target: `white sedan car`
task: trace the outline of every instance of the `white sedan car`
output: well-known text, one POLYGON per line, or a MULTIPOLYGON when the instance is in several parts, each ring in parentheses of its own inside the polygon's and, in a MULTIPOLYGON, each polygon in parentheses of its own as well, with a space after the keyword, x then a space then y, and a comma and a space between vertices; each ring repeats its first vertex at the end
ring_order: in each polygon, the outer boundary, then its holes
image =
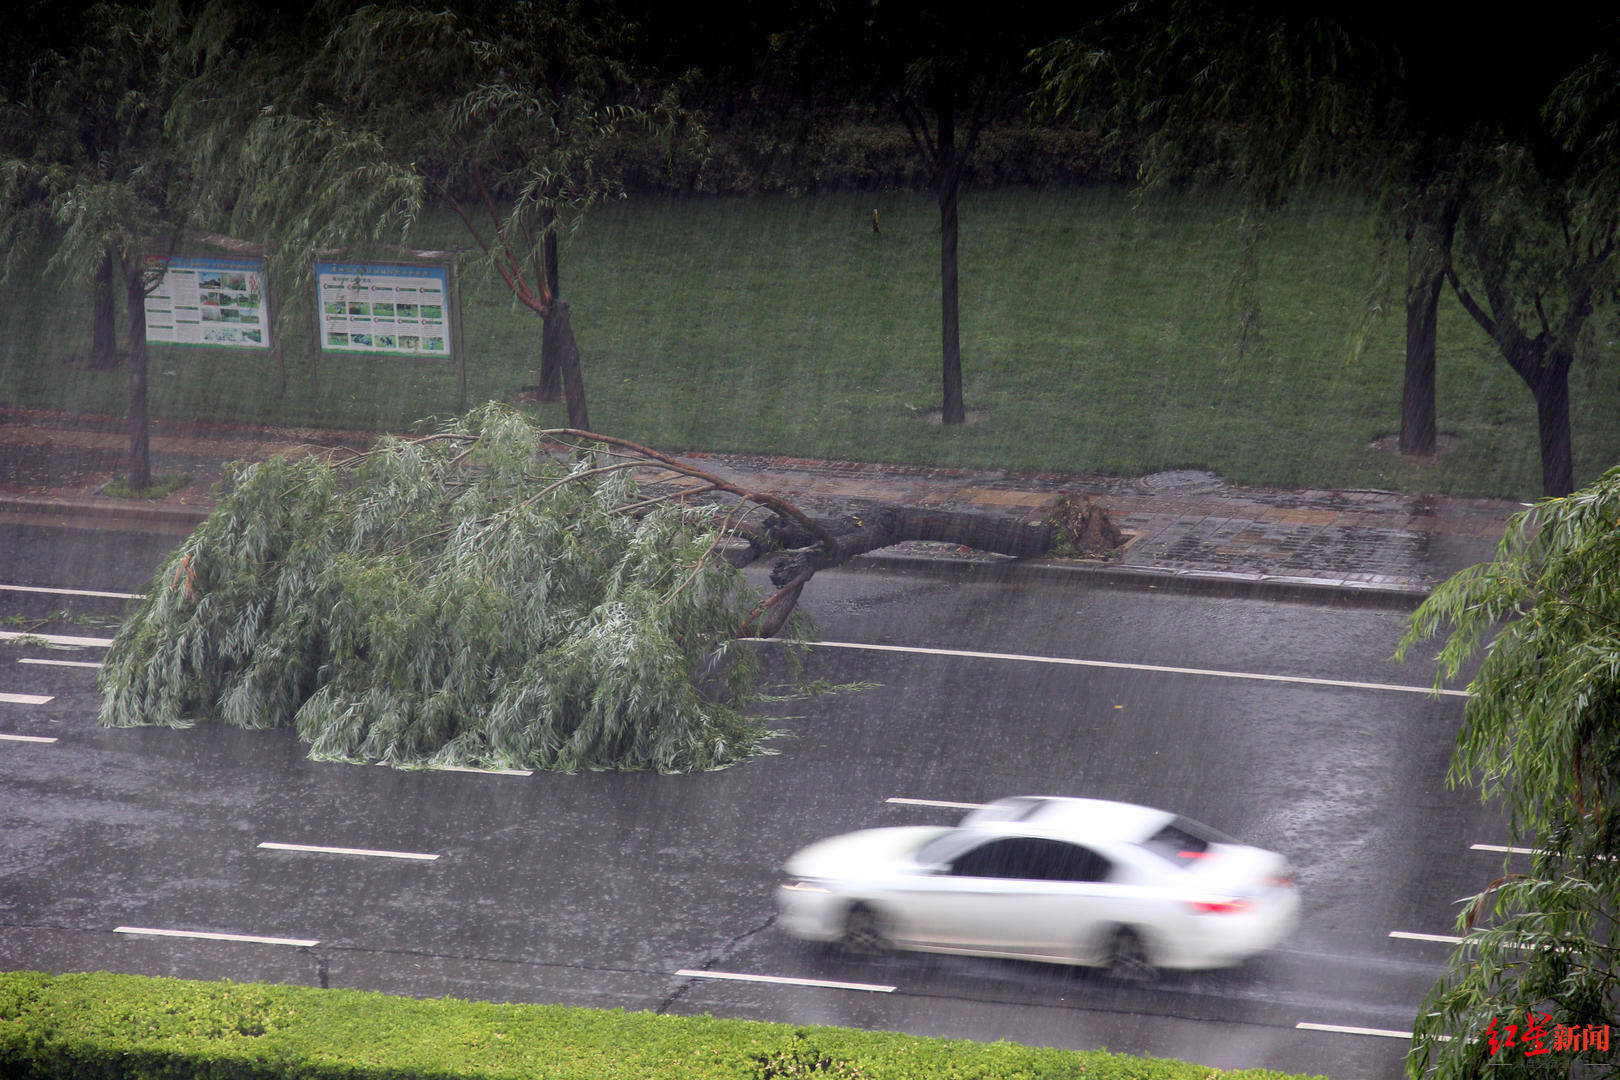
POLYGON ((782 930, 797 938, 840 945, 853 953, 879 953, 895 948, 1105 967, 1118 978, 1149 979, 1157 969, 1202 969, 1235 965, 1286 938, 1298 921, 1299 901, 1286 860, 1276 853, 1238 843, 1212 829, 1165 811, 1124 803, 1087 799, 1031 796, 1004 799, 969 813, 957 827, 880 827, 822 840, 798 852, 785 863, 787 879, 776 892, 782 930))

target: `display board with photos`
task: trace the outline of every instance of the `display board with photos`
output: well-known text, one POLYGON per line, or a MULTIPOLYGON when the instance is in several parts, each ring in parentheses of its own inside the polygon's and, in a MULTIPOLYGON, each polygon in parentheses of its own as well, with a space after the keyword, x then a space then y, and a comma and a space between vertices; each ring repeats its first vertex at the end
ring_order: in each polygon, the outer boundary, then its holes
POLYGON ((448 360, 452 356, 449 275, 447 267, 393 264, 317 262, 317 314, 321 350, 331 353, 378 353, 448 360))
POLYGON ((147 342, 158 344, 267 349, 271 346, 270 319, 265 287, 265 269, 262 260, 230 258, 147 255, 148 268, 164 267, 164 271, 145 300, 147 342))

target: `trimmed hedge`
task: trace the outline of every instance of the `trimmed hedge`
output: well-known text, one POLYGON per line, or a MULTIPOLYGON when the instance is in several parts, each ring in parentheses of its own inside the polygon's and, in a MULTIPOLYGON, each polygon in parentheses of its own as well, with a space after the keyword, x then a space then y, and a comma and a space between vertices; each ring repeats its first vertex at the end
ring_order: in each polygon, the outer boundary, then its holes
POLYGON ((450 1080, 497 1078, 563 1080, 670 1077, 742 1080, 797 1076, 974 1080, 1207 1080, 1214 1075, 1242 1080, 1286 1077, 1263 1069, 1223 1072, 1176 1061, 834 1028, 564 1007, 413 999, 359 991, 254 984, 214 983, 102 973, 57 975, 0 972, 0 1075, 27 1080, 450 1080))

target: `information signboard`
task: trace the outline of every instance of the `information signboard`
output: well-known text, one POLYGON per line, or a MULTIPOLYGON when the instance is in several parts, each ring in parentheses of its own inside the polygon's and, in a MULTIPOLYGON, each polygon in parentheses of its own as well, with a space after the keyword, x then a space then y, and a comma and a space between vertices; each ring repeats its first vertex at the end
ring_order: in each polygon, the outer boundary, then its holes
POLYGON ((203 257, 169 257, 150 254, 147 265, 167 265, 165 274, 145 300, 147 341, 154 344, 189 345, 266 349, 271 346, 269 310, 266 302, 264 264, 261 260, 203 257))
POLYGON ((317 262, 317 308, 321 350, 331 353, 377 353, 443 359, 452 358, 448 269, 438 266, 317 262))

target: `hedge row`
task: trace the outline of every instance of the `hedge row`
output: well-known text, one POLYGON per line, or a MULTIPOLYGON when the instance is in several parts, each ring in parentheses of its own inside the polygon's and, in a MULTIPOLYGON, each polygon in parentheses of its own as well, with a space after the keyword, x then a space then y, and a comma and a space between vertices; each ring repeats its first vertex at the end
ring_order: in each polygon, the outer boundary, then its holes
MULTIPOLYGON (((412 999, 358 991, 231 983, 213 983, 101 973, 58 975, 0 972, 0 1075, 25 1080, 447 1080, 521 1077, 525 1080, 612 1080, 616 1078, 774 1078, 779 1077, 1025 1080, 1210 1080, 1210 1068, 1175 1061, 831 1028, 564 1007, 412 999)), ((1264 1080, 1286 1074, 1249 1070, 1218 1074, 1242 1080, 1264 1080)))

